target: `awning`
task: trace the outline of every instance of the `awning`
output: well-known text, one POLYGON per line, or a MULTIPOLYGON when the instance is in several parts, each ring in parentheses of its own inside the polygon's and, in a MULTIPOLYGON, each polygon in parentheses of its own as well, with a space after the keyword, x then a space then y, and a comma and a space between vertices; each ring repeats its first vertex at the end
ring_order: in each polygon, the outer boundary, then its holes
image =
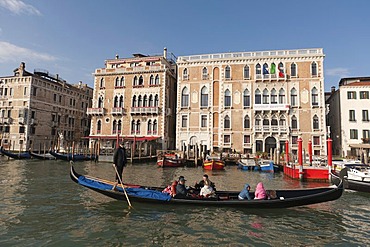
POLYGON ((364 143, 360 144, 350 144, 349 147, 353 148, 357 148, 370 149, 370 144, 368 143, 364 143))

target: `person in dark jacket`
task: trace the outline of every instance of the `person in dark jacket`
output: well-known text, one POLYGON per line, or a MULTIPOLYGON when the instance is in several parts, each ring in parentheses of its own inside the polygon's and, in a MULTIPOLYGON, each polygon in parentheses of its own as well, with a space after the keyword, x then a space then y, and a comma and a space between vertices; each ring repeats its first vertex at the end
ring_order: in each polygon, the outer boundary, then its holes
POLYGON ((115 178, 116 180, 116 185, 111 189, 115 189, 115 188, 120 181, 122 181, 122 176, 123 170, 127 163, 127 159, 126 150, 123 142, 121 142, 118 148, 114 151, 113 158, 113 165, 117 170, 118 174, 117 176, 117 172, 115 178), (119 174, 119 178, 118 176, 119 174))
POLYGON ((185 185, 185 181, 186 181, 184 177, 182 176, 180 176, 178 183, 176 187, 176 197, 181 197, 179 198, 187 196, 188 192, 188 190, 185 185))

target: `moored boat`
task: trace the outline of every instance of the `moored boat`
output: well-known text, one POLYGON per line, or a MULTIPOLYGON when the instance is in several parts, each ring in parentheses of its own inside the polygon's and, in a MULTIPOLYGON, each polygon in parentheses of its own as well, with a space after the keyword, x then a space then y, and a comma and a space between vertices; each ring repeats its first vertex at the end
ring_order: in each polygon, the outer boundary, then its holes
POLYGON ((344 188, 352 190, 362 192, 366 192, 370 193, 370 181, 367 180, 368 174, 363 177, 359 176, 359 173, 355 172, 356 170, 357 169, 346 167, 342 168, 344 169, 338 170, 331 170, 330 175, 330 179, 331 183, 337 185, 339 184, 341 180, 340 176, 344 176, 344 188))
POLYGON ((255 160, 252 158, 242 158, 238 160, 237 164, 239 169, 244 170, 253 170, 256 166, 257 165, 255 160))
MULTIPOLYGON (((276 199, 256 200, 238 200, 239 191, 216 191, 215 197, 209 197, 189 196, 181 198, 172 197, 166 193, 162 193, 163 188, 159 187, 155 187, 125 184, 125 190, 131 202, 154 203, 168 205, 198 205, 205 206, 228 207, 269 209, 276 208, 285 208, 297 206, 301 206, 330 201, 340 198, 343 192, 343 184, 342 182, 337 186, 325 187, 306 189, 280 190, 275 190, 276 195, 276 199)), ((116 186, 118 190, 112 190, 113 186, 115 182, 94 177, 79 175, 71 165, 70 174, 71 179, 78 184, 114 199, 127 201, 127 199, 123 190, 120 186, 116 186)), ((251 192, 251 196, 255 193, 251 192)))
POLYGON ((208 170, 224 170, 225 168, 225 162, 222 160, 218 158, 208 158, 210 159, 206 159, 203 163, 203 169, 208 170))
POLYGON ((5 150, 1 145, 0 150, 0 152, 6 156, 7 156, 13 159, 30 159, 33 157, 27 152, 23 152, 15 153, 5 150))
POLYGON ((278 171, 278 167, 275 167, 274 162, 270 160, 259 160, 257 163, 257 167, 256 165, 255 170, 257 170, 265 172, 271 172, 278 171))
POLYGON ((31 156, 33 158, 41 160, 54 160, 57 158, 55 157, 49 153, 40 154, 32 152, 33 151, 29 151, 29 153, 31 156))
POLYGON ((180 167, 185 165, 185 160, 181 158, 173 157, 163 156, 165 157, 158 158, 157 163, 158 166, 161 167, 180 167))
POLYGON ((96 155, 92 155, 76 154, 72 154, 70 153, 66 154, 62 154, 55 152, 51 150, 48 152, 57 159, 58 159, 66 161, 88 161, 95 160, 96 155))

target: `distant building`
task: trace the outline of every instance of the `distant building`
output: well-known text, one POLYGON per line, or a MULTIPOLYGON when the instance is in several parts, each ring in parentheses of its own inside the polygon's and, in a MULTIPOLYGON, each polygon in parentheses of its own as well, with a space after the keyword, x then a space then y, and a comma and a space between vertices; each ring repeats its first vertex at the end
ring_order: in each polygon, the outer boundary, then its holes
POLYGON ((215 151, 236 151, 244 153, 271 152, 278 148, 281 152, 285 152, 285 142, 289 141, 292 152, 296 154, 298 149, 297 141, 300 136, 303 140, 303 147, 307 150, 308 141, 312 139, 314 155, 326 155, 326 130, 323 64, 324 54, 322 49, 302 49, 300 50, 285 50, 250 52, 223 53, 181 56, 177 58, 178 71, 177 135, 176 148, 183 150, 202 145, 202 150, 215 151))
POLYGON ((80 83, 76 85, 69 84, 57 75, 53 75, 44 70, 34 70, 34 74, 25 70, 25 63, 22 62, 12 76, 0 77, 0 107, 1 111, 0 120, 1 145, 6 149, 26 151, 30 148, 36 151, 42 151, 47 150, 52 147, 60 147, 60 138, 65 146, 62 148, 71 147, 74 141, 76 147, 83 148, 84 144, 89 144, 81 138, 88 135, 90 120, 86 114, 86 110, 90 106, 92 97, 93 89, 84 84, 80 83))
POLYGON ((175 122, 176 92, 176 65, 173 59, 167 58, 167 50, 165 47, 163 55, 150 56, 139 54, 135 54, 129 58, 121 58, 109 59, 105 61, 105 68, 96 69, 94 74, 95 78, 94 86, 93 107, 88 109, 88 114, 92 116, 90 138, 92 143, 98 141, 101 149, 111 149, 115 148, 117 140, 124 140, 130 144, 130 149, 133 148, 136 156, 154 154, 157 149, 174 149, 175 145, 175 122))
POLYGON ((329 106, 329 111, 327 121, 328 126, 330 126, 330 135, 333 140, 333 154, 345 157, 348 156, 353 156, 360 157, 363 151, 368 153, 370 148, 370 119, 369 115, 370 107, 370 99, 369 95, 370 91, 370 77, 355 77, 351 78, 344 78, 340 79, 338 91, 332 88, 331 96, 327 99, 327 103, 329 106))

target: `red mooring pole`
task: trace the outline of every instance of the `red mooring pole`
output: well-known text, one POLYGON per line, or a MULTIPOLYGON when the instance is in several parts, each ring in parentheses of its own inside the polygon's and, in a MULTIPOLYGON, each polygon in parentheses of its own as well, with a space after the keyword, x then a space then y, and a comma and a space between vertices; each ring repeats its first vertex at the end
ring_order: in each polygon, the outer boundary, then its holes
POLYGON ((312 142, 310 139, 308 142, 308 146, 309 160, 309 164, 312 165, 312 142))
POLYGON ((289 163, 289 142, 287 139, 285 142, 285 155, 286 165, 290 164, 289 163))

